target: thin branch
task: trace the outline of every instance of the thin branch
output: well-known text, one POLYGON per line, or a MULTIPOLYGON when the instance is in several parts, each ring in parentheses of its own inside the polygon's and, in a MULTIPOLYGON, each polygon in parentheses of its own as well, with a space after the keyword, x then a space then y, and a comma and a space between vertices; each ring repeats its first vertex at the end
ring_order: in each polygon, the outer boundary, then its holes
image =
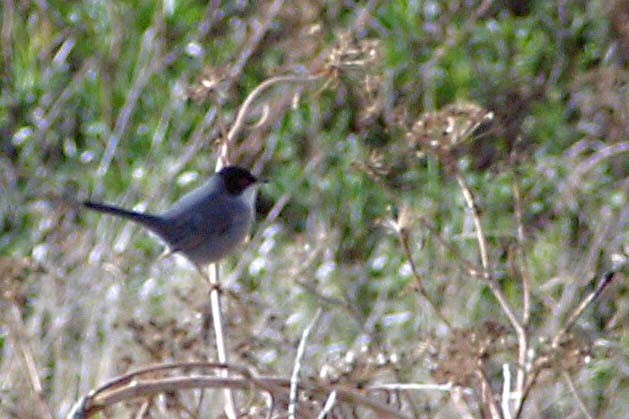
POLYGON ((582 398, 577 390, 573 380, 569 373, 567 371, 563 371, 563 375, 568 384, 569 387, 576 401, 579 408, 584 416, 588 419, 593 419, 593 417, 588 410, 583 401, 582 398))
POLYGON ((321 310, 319 307, 311 321, 303 332, 298 347, 290 382, 290 387, 289 408, 288 410, 289 418, 294 419, 297 405, 297 394, 299 378, 299 372, 301 368, 301 362, 303 358, 307 340, 311 331, 314 327, 321 314, 321 310))
POLYGON ((461 269, 465 271, 470 275, 477 277, 484 278, 481 268, 467 259, 453 246, 445 239, 441 235, 439 231, 423 216, 419 218, 419 219, 423 226, 429 230, 431 234, 431 237, 435 238, 440 245, 455 256, 451 260, 462 265, 461 269))
MULTIPOLYGON (((474 419, 475 417, 470 410, 470 403, 467 399, 466 395, 462 387, 455 386, 450 394, 451 400, 454 406, 458 409, 459 417, 462 419, 474 419)), ((473 402, 476 403, 476 401, 473 402)))
POLYGON ((332 391, 325 401, 324 406, 322 410, 319 414, 317 418, 318 419, 323 419, 330 413, 332 409, 335 405, 336 397, 336 391, 332 391))
POLYGON ((154 30, 147 30, 143 38, 141 47, 136 65, 134 77, 131 87, 128 91, 124 104, 117 117, 113 132, 109 137, 106 148, 96 173, 98 178, 104 176, 107 172, 111 163, 113 160, 119 143, 127 129, 135 108, 141 96, 142 92, 147 85, 152 76, 164 68, 167 62, 154 55, 158 48, 156 44, 154 30))
POLYGON ((489 259, 487 239, 480 218, 480 212, 473 196, 472 192, 467 183, 458 171, 455 175, 460 187, 468 209, 470 209, 475 227, 475 231, 481 257, 481 261, 484 271, 484 276, 490 289, 498 301, 503 311, 509 320, 518 335, 518 340, 526 339, 523 327, 507 300, 494 277, 489 259))
POLYGON ((412 383, 388 383, 384 384, 377 384, 369 386, 365 389, 368 391, 377 390, 416 391, 430 391, 451 392, 454 388, 453 383, 441 384, 434 384, 412 383))
POLYGON ((289 75, 277 76, 267 79, 255 88, 248 96, 240 107, 234 122, 224 141, 222 142, 219 154, 219 158, 217 164, 217 169, 229 163, 228 153, 229 149, 244 126, 245 117, 249 114, 253 102, 267 89, 275 84, 284 83, 310 83, 321 79, 326 76, 324 72, 316 75, 289 75))
POLYGON ((86 399, 82 399, 80 403, 75 405, 67 417, 69 419, 85 419, 103 410, 107 407, 123 401, 141 397, 151 396, 156 394, 191 389, 219 388, 242 389, 247 389, 249 385, 248 381, 241 378, 225 378, 202 376, 195 376, 191 377, 178 376, 150 380, 136 381, 124 386, 105 393, 100 394, 98 398, 93 398, 87 399, 90 403, 85 403, 86 399))
POLYGON ((322 303, 328 305, 332 307, 337 307, 348 313, 357 324, 361 325, 361 319, 360 315, 355 308, 343 300, 335 297, 323 295, 319 290, 308 281, 297 280, 293 282, 302 288, 316 298, 322 303))
POLYGON ((132 371, 114 378, 90 392, 91 397, 95 397, 98 393, 102 393, 110 390, 115 387, 127 385, 134 380, 141 378, 142 375, 153 375, 168 372, 177 369, 191 369, 200 368, 223 369, 237 370, 241 374, 247 378, 251 374, 244 368, 233 365, 214 362, 196 361, 198 362, 188 362, 184 363, 180 362, 160 364, 132 371))
POLYGON ((253 32, 247 41, 246 46, 240 54, 239 58, 230 70, 229 78, 233 80, 239 78, 246 64, 254 53, 256 49, 260 44, 282 7, 285 0, 275 0, 268 8, 265 12, 264 17, 262 21, 256 20, 256 24, 250 25, 253 29, 253 32))
POLYGON ((404 250, 405 255, 411 267, 412 272, 416 282, 416 286, 417 290, 428 303, 432 310, 442 322, 446 325, 448 329, 452 329, 452 325, 425 290, 422 277, 418 270, 413 258, 410 246, 409 239, 410 234, 407 227, 401 226, 397 229, 400 241, 404 250))
MULTIPOLYGON (((209 369, 229 370, 233 373, 241 375, 243 379, 247 380, 253 385, 265 390, 270 394, 278 396, 286 393, 286 401, 288 392, 284 391, 282 387, 273 383, 269 383, 264 380, 258 380, 250 370, 244 367, 232 364, 226 364, 214 362, 182 362, 162 364, 144 368, 116 377, 90 392, 76 403, 67 418, 80 418, 87 417, 101 410, 112 403, 110 396, 126 388, 141 385, 145 382, 152 382, 163 377, 155 378, 163 374, 169 374, 177 370, 181 370, 185 373, 190 373, 190 370, 209 369)), ((217 385, 212 384, 205 387, 216 387, 217 385)), ((202 386, 197 388, 206 388, 202 386)))
MULTIPOLYGON (((563 328, 558 331, 551 341, 551 348, 556 349, 560 346, 562 339, 575 323, 589 305, 595 301, 612 281, 616 273, 615 271, 608 271, 604 273, 595 290, 586 296, 578 306, 572 312, 563 328)), ((551 360, 551 356, 545 356, 540 358, 536 361, 532 372, 525 383, 522 393, 520 403, 516 410, 515 419, 519 419, 523 411, 523 406, 542 371, 550 366, 551 360)))
MULTIPOLYGON (((234 365, 226 365, 215 363, 192 362, 160 365, 133 372, 117 378, 103 386, 90 392, 76 403, 68 415, 68 419, 84 419, 96 414, 111 405, 127 400, 140 397, 149 397, 160 393, 173 392, 189 389, 218 388, 230 388, 234 390, 244 390, 255 387, 268 393, 284 402, 288 402, 291 379, 265 376, 255 376, 245 368, 234 365), (187 370, 193 368, 223 368, 239 373, 242 377, 230 378, 202 375, 163 377, 155 378, 155 373, 162 372, 167 372, 177 369, 187 370)), ((362 390, 345 388, 340 386, 321 386, 310 383, 299 383, 299 390, 329 398, 332 391, 336 393, 336 399, 343 402, 363 406, 372 410, 379 417, 408 418, 408 416, 393 408, 374 399, 361 394, 362 390)), ((314 417, 305 409, 299 409, 299 417, 314 417)))
POLYGON ((152 400, 146 400, 146 401, 142 403, 141 407, 140 407, 134 416, 137 419, 143 419, 150 416, 147 415, 152 404, 152 400))
POLYGON ((44 396, 43 386, 40 378, 35 359, 27 338, 24 334, 27 328, 23 321, 21 312, 17 304, 12 301, 9 308, 13 318, 8 324, 10 332, 9 336, 13 341, 13 345, 21 356, 24 370, 31 388, 35 396, 35 402, 39 417, 47 419, 52 419, 53 417, 51 410, 44 396))
POLYGON ((520 262, 520 272, 522 283, 523 302, 522 313, 522 322, 525 326, 529 323, 530 315, 530 275, 528 269, 527 260, 524 252, 525 242, 524 226, 522 220, 522 202, 520 185, 517 179, 517 172, 513 183, 514 209, 517 234, 517 255, 520 262))
MULTIPOLYGON (((216 262, 210 269, 209 279, 211 288, 210 291, 210 301, 213 323, 213 327, 215 334, 216 346, 218 361, 224 365, 228 362, 223 330, 222 313, 220 297, 220 265, 216 262)), ((226 387, 224 392, 225 398, 225 414, 230 419, 237 419, 237 410, 233 394, 231 388, 226 387)), ((219 374, 221 377, 228 378, 229 374, 228 370, 221 370, 219 374)))
POLYGON ((558 348, 562 339, 566 334, 574 325, 578 319, 589 306, 594 301, 600 296, 605 289, 613 280, 616 272, 614 271, 608 271, 603 274, 595 290, 585 297, 577 307, 573 311, 568 318, 564 326, 555 336, 552 341, 552 348, 558 348))
MULTIPOLYGON (((522 283, 522 322, 524 329, 528 325, 530 317, 530 285, 531 283, 526 256, 524 252, 525 242, 525 237, 522 219, 522 204, 520 186, 518 180, 517 170, 514 174, 513 189, 515 218, 517 229, 517 257, 519 261, 520 271, 520 275, 522 283)), ((525 375, 527 371, 527 362, 526 358, 528 350, 528 344, 527 340, 523 340, 518 347, 518 367, 516 373, 516 383, 515 392, 517 396, 516 401, 516 411, 521 403, 522 390, 525 382, 525 375)))
POLYGON ((480 392, 482 403, 482 407, 488 411, 491 418, 496 419, 502 419, 502 416, 494 398, 494 395, 491 386, 482 366, 481 364, 476 371, 476 375, 480 382, 480 392))
POLYGON ((512 419, 510 404, 511 396, 511 374, 510 369, 508 363, 503 363, 503 388, 501 402, 502 412, 504 419, 512 419))
MULTIPOLYGON (((518 361, 519 359, 518 371, 522 371, 525 367, 524 363, 528 345, 526 331, 509 304, 493 274, 489 258, 487 240, 480 217, 480 212, 475 200, 472 192, 462 175, 454 168, 457 181, 460 187, 465 201, 468 208, 471 212, 474 224, 485 278, 490 289, 496 298, 515 331, 518 342, 518 361)), ((521 398, 522 394, 520 391, 515 403, 517 412, 521 404, 521 398)))
MULTIPOLYGON (((391 407, 372 398, 364 396, 358 391, 337 387, 333 387, 333 390, 337 392, 337 398, 347 403, 351 403, 364 406, 373 410, 378 416, 376 417, 387 418, 407 418, 409 417, 398 410, 391 407)), ((330 390, 319 387, 309 388, 307 389, 321 394, 325 390, 327 395, 330 390)))

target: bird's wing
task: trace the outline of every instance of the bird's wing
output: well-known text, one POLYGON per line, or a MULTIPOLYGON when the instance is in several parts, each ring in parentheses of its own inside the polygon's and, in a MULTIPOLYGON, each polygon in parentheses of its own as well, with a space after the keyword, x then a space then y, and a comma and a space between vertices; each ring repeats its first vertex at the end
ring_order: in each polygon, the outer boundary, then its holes
POLYGON ((180 212, 170 219, 169 226, 163 235, 173 251, 185 251, 189 249, 193 249, 208 241, 214 240, 227 232, 234 222, 234 218, 228 210, 227 205, 220 199, 215 199, 210 203, 205 203, 195 206, 184 212, 180 212))

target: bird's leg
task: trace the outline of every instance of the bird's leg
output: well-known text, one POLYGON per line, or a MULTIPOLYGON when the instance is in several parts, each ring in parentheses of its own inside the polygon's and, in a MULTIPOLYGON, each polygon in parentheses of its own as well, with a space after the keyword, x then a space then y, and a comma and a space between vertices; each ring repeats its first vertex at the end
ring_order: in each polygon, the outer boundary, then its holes
POLYGON ((223 286, 220 282, 213 283, 210 278, 209 273, 209 269, 212 265, 207 266, 209 267, 204 268, 200 265, 194 264, 194 266, 197 271, 203 278, 206 282, 208 286, 208 294, 215 290, 222 294, 230 296, 236 300, 241 301, 241 296, 238 292, 227 286, 223 286))
POLYGON ((215 290, 219 292, 220 293, 222 292, 222 288, 219 282, 212 282, 210 278, 208 268, 209 270, 210 266, 205 267, 205 268, 200 265, 196 264, 194 266, 199 273, 204 279, 208 285, 208 292, 210 293, 215 290))

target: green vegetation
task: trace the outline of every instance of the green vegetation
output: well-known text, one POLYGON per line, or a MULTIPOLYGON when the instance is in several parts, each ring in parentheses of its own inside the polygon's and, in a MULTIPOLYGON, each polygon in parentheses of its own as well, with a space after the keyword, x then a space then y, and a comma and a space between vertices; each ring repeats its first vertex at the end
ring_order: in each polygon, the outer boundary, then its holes
MULTIPOLYGON (((278 82, 257 97, 229 150, 229 159, 272 181, 261 191, 260 216, 250 243, 222 265, 224 323, 230 362, 263 375, 291 376, 298 342, 319 307, 322 313, 307 339, 299 377, 325 391, 311 394, 321 405, 299 404, 317 414, 336 384, 353 389, 392 383, 452 384, 456 390, 365 391, 369 397, 412 417, 503 416, 504 364, 511 371, 511 417, 622 417, 628 408, 626 371, 629 366, 627 264, 629 249, 629 2, 460 1, 286 2, 100 1, 8 1, 0 4, 0 131, 3 139, 0 154, 0 308, 0 417, 66 416, 75 401, 114 376, 154 364, 215 359, 206 283, 189 264, 175 256, 159 259, 161 244, 128 222, 85 212, 76 203, 88 198, 159 212, 213 173, 220 148, 247 96, 267 78, 289 74, 317 81, 278 82), (570 324, 571 315, 598 284, 601 294, 570 324), (617 273, 607 283, 599 282, 610 269, 617 273)), ((136 414, 143 402, 158 415, 214 417, 222 412, 222 391, 199 393, 183 390, 107 408, 105 417, 136 414)), ((333 417, 376 417, 383 412, 339 397, 333 417)), ((265 417, 264 393, 251 388, 238 393, 238 408, 265 417)))

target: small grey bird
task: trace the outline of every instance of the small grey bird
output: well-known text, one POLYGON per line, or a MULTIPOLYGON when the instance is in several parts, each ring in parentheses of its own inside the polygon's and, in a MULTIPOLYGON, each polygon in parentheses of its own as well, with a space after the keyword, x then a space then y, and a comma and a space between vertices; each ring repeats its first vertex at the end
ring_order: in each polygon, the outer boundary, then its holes
POLYGON ((201 269, 233 252, 246 239, 254 219, 256 194, 260 181, 247 170, 236 166, 227 166, 212 176, 206 184, 184 196, 169 210, 160 215, 132 211, 100 203, 85 201, 82 205, 92 210, 125 218, 140 224, 154 232, 166 242, 172 252, 179 252, 201 269))

